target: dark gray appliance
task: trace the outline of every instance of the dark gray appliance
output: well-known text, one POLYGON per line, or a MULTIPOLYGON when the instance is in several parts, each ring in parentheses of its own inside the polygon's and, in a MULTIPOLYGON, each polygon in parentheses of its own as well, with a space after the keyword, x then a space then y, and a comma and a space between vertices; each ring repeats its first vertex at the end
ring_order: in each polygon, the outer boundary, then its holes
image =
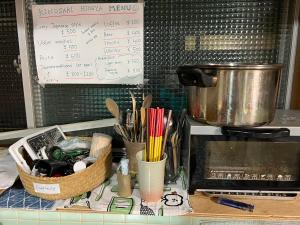
POLYGON ((266 126, 245 129, 228 127, 218 127, 202 124, 187 116, 185 123, 185 135, 181 155, 188 192, 192 194, 196 191, 220 192, 259 193, 296 193, 300 191, 300 111, 293 111, 277 110, 274 121, 266 126))

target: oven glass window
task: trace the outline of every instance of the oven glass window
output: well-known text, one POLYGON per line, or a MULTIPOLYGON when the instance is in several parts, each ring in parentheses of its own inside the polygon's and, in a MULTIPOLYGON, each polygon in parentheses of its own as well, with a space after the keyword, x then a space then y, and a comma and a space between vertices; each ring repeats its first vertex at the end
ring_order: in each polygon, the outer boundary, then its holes
POLYGON ((252 142, 244 141, 207 141, 205 148, 204 179, 217 180, 250 180, 254 181, 258 180, 263 181, 296 181, 299 177, 300 155, 300 146, 299 142, 270 142, 250 141, 252 142))

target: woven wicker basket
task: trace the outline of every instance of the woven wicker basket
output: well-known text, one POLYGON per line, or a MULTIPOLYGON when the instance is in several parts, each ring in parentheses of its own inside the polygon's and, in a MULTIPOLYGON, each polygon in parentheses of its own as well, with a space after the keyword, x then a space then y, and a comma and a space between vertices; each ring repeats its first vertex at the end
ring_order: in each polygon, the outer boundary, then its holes
POLYGON ((101 154, 95 162, 84 170, 73 174, 68 176, 60 177, 38 177, 30 175, 24 171, 18 166, 18 170, 20 178, 26 191, 33 195, 40 197, 44 199, 51 200, 65 199, 77 196, 93 189, 103 182, 111 173, 112 159, 112 154, 111 145, 103 148, 101 154))

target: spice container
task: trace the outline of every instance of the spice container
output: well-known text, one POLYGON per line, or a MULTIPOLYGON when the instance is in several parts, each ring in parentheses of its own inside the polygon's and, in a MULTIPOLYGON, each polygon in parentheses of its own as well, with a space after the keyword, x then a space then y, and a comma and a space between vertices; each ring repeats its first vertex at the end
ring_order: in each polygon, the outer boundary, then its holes
POLYGON ((131 185, 131 177, 128 170, 128 159, 122 159, 120 163, 120 165, 117 172, 118 190, 118 195, 121 197, 127 197, 131 196, 132 192, 131 185))

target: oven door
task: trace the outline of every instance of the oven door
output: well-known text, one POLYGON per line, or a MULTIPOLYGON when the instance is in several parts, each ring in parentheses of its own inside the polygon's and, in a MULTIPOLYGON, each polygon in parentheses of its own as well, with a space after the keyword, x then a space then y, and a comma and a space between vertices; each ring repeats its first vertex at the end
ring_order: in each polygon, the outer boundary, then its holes
POLYGON ((190 143, 189 193, 194 193, 195 189, 204 190, 254 192, 300 192, 300 137, 293 137, 289 135, 289 130, 284 128, 276 129, 271 129, 253 128, 249 129, 233 128, 228 128, 222 127, 222 135, 217 135, 209 136, 201 135, 191 136, 190 143))

